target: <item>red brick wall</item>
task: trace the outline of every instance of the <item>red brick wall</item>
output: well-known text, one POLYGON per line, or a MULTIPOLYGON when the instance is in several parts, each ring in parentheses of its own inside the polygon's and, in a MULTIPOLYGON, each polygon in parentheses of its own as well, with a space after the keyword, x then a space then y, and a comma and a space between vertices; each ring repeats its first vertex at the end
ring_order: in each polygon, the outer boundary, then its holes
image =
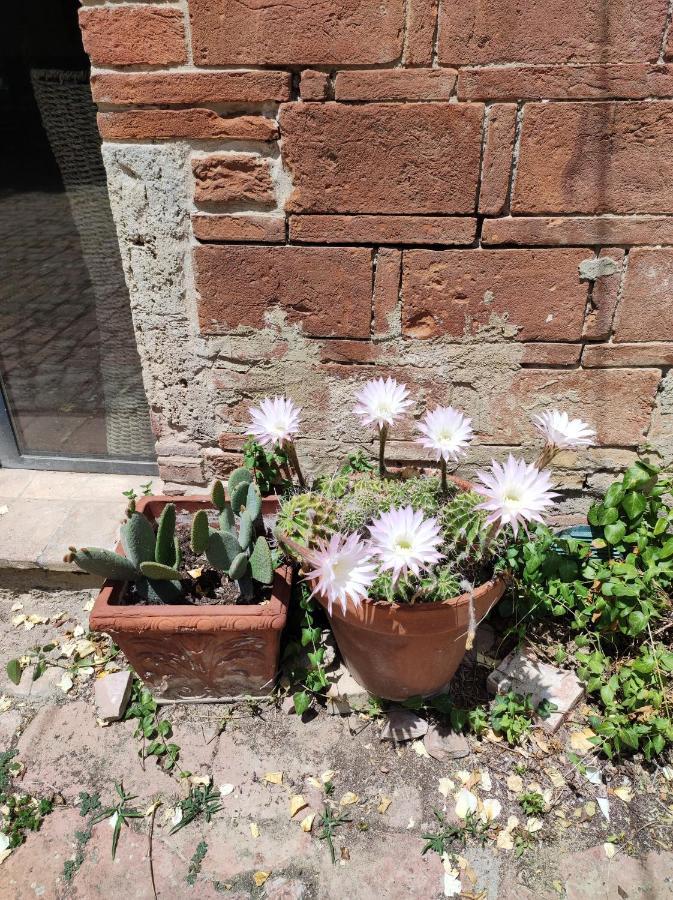
MULTIPOLYGON (((87 5, 81 12, 82 31, 94 68, 92 83, 105 142, 186 142, 192 157, 185 179, 191 196, 191 290, 200 334, 207 342, 267 327, 272 309, 302 337, 303 376, 291 341, 268 348, 260 340, 257 359, 275 358, 276 388, 322 407, 307 422, 331 431, 329 411, 344 398, 332 386, 390 370, 417 388, 421 398, 474 400, 482 444, 515 446, 527 438, 530 413, 551 402, 591 420, 619 463, 648 442, 666 457, 672 454, 673 387, 667 373, 673 362, 673 86, 671 4, 666 0, 354 0, 278 4, 263 0, 186 0, 178 5, 169 2, 87 5), (457 350, 495 344, 492 381, 474 381, 471 357, 457 350), (445 348, 456 362, 443 367, 445 348)), ((186 469, 205 455, 204 477, 228 464, 244 424, 247 401, 270 388, 253 370, 223 378, 215 362, 210 385, 218 402, 206 435, 190 441, 186 469)), ((583 459, 591 470, 607 468, 608 453, 583 459)), ((171 432, 169 417, 155 410, 161 436, 171 432)), ((409 435, 399 434, 398 456, 410 456, 409 435)))

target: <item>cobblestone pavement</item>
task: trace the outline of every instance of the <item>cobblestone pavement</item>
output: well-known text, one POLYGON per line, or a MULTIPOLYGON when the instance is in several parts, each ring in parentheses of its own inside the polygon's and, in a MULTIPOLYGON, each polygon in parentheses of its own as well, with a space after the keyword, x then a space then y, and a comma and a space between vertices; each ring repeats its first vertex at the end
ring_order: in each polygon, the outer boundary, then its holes
POLYGON ((495 836, 504 829, 509 815, 526 818, 505 783, 517 766, 525 781, 537 772, 572 770, 560 744, 551 739, 515 754, 500 746, 470 739, 470 756, 453 762, 437 762, 408 744, 397 748, 379 739, 380 721, 332 716, 323 711, 306 722, 270 704, 200 705, 163 708, 181 752, 175 774, 164 773, 150 758, 142 764, 131 721, 100 727, 92 697, 93 676, 83 673, 67 693, 59 685, 64 669, 52 668, 32 684, 28 668, 17 687, 4 674, 5 661, 47 641, 70 641, 86 629, 87 607, 96 592, 0 592, 0 643, 2 654, 0 750, 15 748, 23 768, 17 786, 35 796, 55 795, 58 802, 38 833, 33 833, 0 864, 0 897, 9 900, 92 900, 113 896, 153 899, 152 870, 158 898, 272 898, 278 900, 310 900, 436 898, 444 896, 444 870, 439 856, 431 851, 422 856, 423 835, 437 827, 434 811, 445 811, 449 822, 456 822, 453 793, 443 796, 439 778, 450 778, 455 784, 479 771, 481 781, 471 789, 481 797, 499 798, 502 809, 484 846, 469 838, 465 849, 458 848, 463 897, 496 900, 568 898, 572 900, 655 900, 673 895, 673 854, 669 848, 671 791, 661 772, 629 769, 634 798, 628 803, 611 794, 609 823, 596 808, 594 786, 581 777, 560 787, 539 831, 532 830, 521 852, 498 848, 495 836), (115 861, 111 855, 112 830, 106 821, 89 828, 77 805, 81 792, 99 793, 104 804, 114 801, 114 782, 121 780, 141 813, 160 800, 154 819, 150 854, 150 814, 123 826, 115 861), (226 789, 211 823, 198 819, 170 836, 176 804, 186 793, 189 782, 204 776, 226 789), (327 801, 320 777, 331 771, 334 805, 350 817, 335 833, 336 864, 332 862, 318 822, 327 801), (12 625, 16 615, 57 616, 56 622, 12 625), (299 794, 305 805, 292 817, 291 800, 299 794), (303 830, 301 824, 315 812, 311 831, 303 830), (609 859, 604 844, 618 848, 609 859), (201 841, 200 867, 193 862, 201 841))

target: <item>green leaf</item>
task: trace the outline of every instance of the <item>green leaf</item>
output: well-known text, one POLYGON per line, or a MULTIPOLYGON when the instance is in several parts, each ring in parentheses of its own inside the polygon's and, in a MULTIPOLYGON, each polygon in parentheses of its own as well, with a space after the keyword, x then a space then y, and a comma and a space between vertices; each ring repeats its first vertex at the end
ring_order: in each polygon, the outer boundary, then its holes
POLYGON ((647 619, 643 612, 639 611, 633 611, 628 615, 629 633, 634 636, 644 631, 647 626, 647 619))
POLYGON ((619 505, 624 495, 624 488, 620 482, 614 482, 608 489, 603 500, 603 505, 606 507, 615 507, 619 505))
POLYGON ((33 671, 32 676, 32 681, 37 681, 45 672, 47 667, 46 660, 40 659, 37 663, 33 671))
POLYGON ((301 715, 308 710, 311 704, 311 699, 309 694, 305 691, 300 691, 293 694, 293 699, 295 710, 298 715, 301 715))
POLYGON ((620 521, 613 524, 606 525, 604 530, 605 538, 610 544, 615 545, 620 543, 626 534, 626 527, 624 523, 620 521))
POLYGON ((11 681, 16 685, 20 684, 22 673, 22 668, 19 659, 11 659, 6 666, 6 672, 11 681))
POLYGON ((647 506, 647 499, 641 494, 634 491, 629 491, 624 496, 622 502, 622 506, 628 517, 631 520, 635 519, 643 513, 647 506))

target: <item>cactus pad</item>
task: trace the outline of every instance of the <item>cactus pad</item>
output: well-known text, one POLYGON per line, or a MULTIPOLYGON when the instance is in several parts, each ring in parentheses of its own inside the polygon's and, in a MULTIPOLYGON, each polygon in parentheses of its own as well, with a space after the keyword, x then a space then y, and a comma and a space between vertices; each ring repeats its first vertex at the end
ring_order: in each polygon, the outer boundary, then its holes
POLYGON ((138 572, 131 560, 105 549, 95 548, 83 548, 73 553, 73 560, 79 568, 90 574, 121 581, 134 580, 138 579, 138 572))
POLYGON ((270 547, 268 543, 264 537, 258 537, 254 548, 250 558, 250 566, 252 577, 257 581, 264 584, 270 584, 273 579, 273 564, 270 547))
POLYGON ((147 578, 158 581, 175 581, 179 582, 180 578, 180 573, 173 568, 153 561, 148 561, 140 564, 140 572, 147 578))
POLYGON ((224 510, 226 501, 224 487, 220 480, 215 480, 211 489, 211 499, 215 507, 221 512, 224 510))
POLYGON ((155 546, 156 542, 153 527, 145 516, 138 512, 133 512, 127 521, 120 527, 120 538, 126 556, 135 567, 146 561, 153 561, 155 557, 155 546))
POLYGON ((240 552, 234 559, 231 564, 228 574, 232 580, 238 580, 244 576, 248 567, 248 557, 246 553, 240 552))
POLYGON ((195 514, 192 521, 191 534, 191 547, 194 553, 199 554, 203 553, 206 549, 208 545, 210 531, 209 526, 207 513, 205 509, 200 509, 195 514))
POLYGON ((175 536, 176 514, 175 505, 169 502, 164 508, 158 521, 154 559, 157 562, 170 567, 177 567, 176 558, 176 547, 175 536))

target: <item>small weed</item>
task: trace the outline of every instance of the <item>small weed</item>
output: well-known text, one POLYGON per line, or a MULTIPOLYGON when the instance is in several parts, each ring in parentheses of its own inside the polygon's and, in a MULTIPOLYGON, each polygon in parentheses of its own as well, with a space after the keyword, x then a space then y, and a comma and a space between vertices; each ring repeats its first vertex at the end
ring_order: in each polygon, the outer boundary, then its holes
POLYGON ((495 733, 504 735, 509 744, 513 746, 519 744, 525 735, 530 731, 533 717, 537 714, 541 718, 547 718, 558 706, 545 699, 536 708, 533 704, 531 694, 522 695, 511 691, 507 693, 496 696, 491 709, 491 727, 495 733))
POLYGON ((220 793, 210 784, 206 785, 195 785, 190 788, 189 795, 179 803, 182 811, 182 818, 171 830, 169 834, 173 834, 180 830, 200 816, 204 816, 207 822, 211 821, 212 816, 223 808, 220 802, 220 793))
POLYGON ((111 819, 113 828, 112 847, 112 859, 115 859, 117 847, 121 831, 122 825, 129 824, 128 820, 143 817, 143 813, 127 805, 136 798, 125 793, 122 783, 115 783, 115 789, 119 799, 118 803, 106 808, 95 814, 92 819, 92 826, 106 819, 111 819))
POLYGON ((8 837, 10 850, 19 846, 26 840, 26 831, 39 831, 45 817, 53 811, 54 804, 53 797, 38 798, 26 793, 11 792, 11 779, 22 771, 22 765, 13 759, 17 754, 16 749, 0 753, 0 806, 2 810, 0 817, 2 831, 8 837))
POLYGON ((343 813, 334 814, 334 812, 331 808, 326 806, 319 820, 322 830, 318 836, 320 840, 325 840, 329 848, 332 863, 336 865, 336 853, 333 840, 337 828, 343 826, 351 821, 350 817, 343 813))
POLYGON ((468 837, 474 838, 483 846, 488 838, 489 824, 484 822, 471 812, 467 814, 463 824, 455 825, 448 823, 444 814, 436 810, 432 810, 439 825, 438 831, 422 835, 426 843, 422 850, 422 856, 431 850, 441 855, 453 853, 456 844, 461 848, 465 848, 468 837))
POLYGON ((544 812, 546 805, 544 798, 540 793, 534 791, 530 791, 521 795, 518 799, 519 804, 525 813, 530 816, 538 815, 544 812))
POLYGON ((187 873, 186 879, 187 883, 192 886, 196 883, 197 878, 200 872, 203 861, 208 851, 208 846, 206 842, 202 840, 198 844, 189 864, 188 875, 187 873))
POLYGON ((153 756, 159 761, 163 769, 170 772, 175 766, 179 757, 180 749, 178 745, 167 740, 172 736, 172 727, 168 720, 159 718, 158 711, 158 705, 148 690, 144 688, 138 679, 134 679, 132 691, 131 702, 124 716, 125 720, 136 719, 137 725, 134 737, 143 739, 143 746, 139 752, 143 759, 153 756))

